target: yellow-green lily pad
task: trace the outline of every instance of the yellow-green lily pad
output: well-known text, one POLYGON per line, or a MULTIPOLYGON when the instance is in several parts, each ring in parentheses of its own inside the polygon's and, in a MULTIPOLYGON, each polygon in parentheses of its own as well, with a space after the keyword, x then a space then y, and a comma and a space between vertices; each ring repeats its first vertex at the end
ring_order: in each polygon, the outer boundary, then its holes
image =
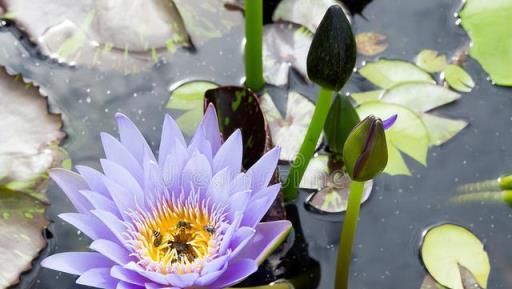
POLYGON ((446 81, 450 87, 458 91, 465 92, 470 92, 473 88, 476 85, 471 77, 464 69, 457 65, 452 64, 444 68, 443 73, 443 77, 446 81))
POLYGON ((473 275, 479 286, 486 288, 489 275, 491 269, 488 255, 481 241, 474 234, 464 227, 452 224, 443 224, 429 229, 425 235, 423 241, 421 248, 421 258, 427 270, 437 282, 446 287, 453 289, 464 289, 460 270, 459 266, 463 266, 473 275))
POLYGON ((442 71, 447 65, 446 56, 434 50, 425 49, 418 54, 416 58, 416 65, 421 68, 428 72, 433 73, 442 71))
POLYGON ((381 59, 377 61, 368 63, 358 70, 360 74, 378 87, 387 89, 400 83, 407 82, 421 82, 434 83, 434 81, 428 73, 411 63, 400 60, 391 60, 381 59))

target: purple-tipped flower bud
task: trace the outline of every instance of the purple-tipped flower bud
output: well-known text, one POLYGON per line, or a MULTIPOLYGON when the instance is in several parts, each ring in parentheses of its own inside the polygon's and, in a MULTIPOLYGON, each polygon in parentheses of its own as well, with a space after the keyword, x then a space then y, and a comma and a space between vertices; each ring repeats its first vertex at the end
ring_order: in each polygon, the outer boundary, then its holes
POLYGON ((374 178, 384 170, 387 164, 388 158, 387 147, 384 126, 382 120, 371 115, 362 121, 353 129, 344 145, 343 155, 346 171, 353 180, 363 182, 374 178))

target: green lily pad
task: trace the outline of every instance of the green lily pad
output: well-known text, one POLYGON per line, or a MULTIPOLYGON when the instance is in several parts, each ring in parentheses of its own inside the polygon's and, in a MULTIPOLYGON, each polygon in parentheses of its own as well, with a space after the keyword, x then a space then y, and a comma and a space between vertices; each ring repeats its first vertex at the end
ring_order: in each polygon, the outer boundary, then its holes
POLYGON ((447 66, 443 71, 443 77, 449 85, 449 86, 458 91, 465 92, 470 92, 475 85, 474 81, 471 77, 464 69, 457 65, 452 65, 447 66))
POLYGON ((391 103, 402 105, 417 112, 426 112, 438 107, 454 101, 461 97, 460 95, 444 87, 429 83, 415 82, 405 83, 399 84, 386 91, 382 96, 381 101, 391 103))
POLYGON ((355 102, 360 105, 366 102, 371 101, 379 100, 385 91, 386 90, 374 90, 370 91, 353 93, 349 94, 355 102))
POLYGON ((426 49, 421 51, 416 58, 416 65, 426 71, 432 73, 439 72, 443 70, 448 64, 445 55, 438 52, 434 50, 430 50, 426 49))
POLYGON ((424 165, 426 165, 427 159, 427 153, 430 141, 428 131, 419 115, 406 107, 400 105, 375 101, 371 101, 363 104, 356 109, 362 119, 372 114, 382 119, 386 119, 397 113, 398 117, 397 120, 393 126, 386 131, 386 135, 388 150, 388 164, 384 172, 393 175, 410 175, 410 172, 406 165, 400 152, 404 153, 424 165))
POLYGON ((431 276, 427 275, 424 279, 421 285, 420 289, 445 289, 445 287, 437 283, 431 276))
POLYGON ((374 32, 363 32, 359 33, 355 36, 356 40, 357 48, 358 53, 367 56, 373 56, 381 53, 387 49, 388 45, 386 36, 382 34, 374 32))
POLYGON ((421 248, 421 258, 427 270, 436 281, 446 287, 453 289, 464 289, 459 265, 465 268, 473 275, 479 286, 486 288, 491 267, 488 256, 481 241, 471 232, 465 228, 454 224, 443 224, 432 228, 425 234, 421 248))
POLYGON ((465 120, 456 120, 437 116, 430 114, 422 114, 421 116, 424 123, 429 133, 431 145, 440 145, 446 142, 452 138, 465 128, 468 124, 465 120))
POLYGON ((197 126, 202 119, 204 107, 204 96, 206 91, 217 87, 219 86, 211 82, 203 81, 192 81, 180 85, 171 91, 171 96, 165 107, 171 110, 171 114, 182 113, 176 117, 176 121, 180 128, 181 128, 185 135, 189 136, 193 135, 197 126))
POLYGON ((512 2, 508 0, 495 0, 491 1, 483 0, 466 0, 464 7, 460 13, 461 24, 468 33, 472 41, 469 55, 478 60, 484 69, 490 76, 494 83, 501 85, 512 86, 512 73, 509 71, 512 66, 512 28, 512 16, 512 2))
MULTIPOLYGON (((260 99, 260 106, 270 129, 273 145, 281 147, 280 159, 286 161, 290 161, 294 160, 299 150, 312 118, 315 107, 313 103, 302 95, 291 90, 288 95, 286 116, 282 116, 276 107, 270 95, 264 94, 260 99)), ((317 148, 322 141, 322 137, 320 137, 317 144, 317 148)))
POLYGON ((358 70, 359 74, 360 74, 378 87, 387 89, 396 85, 397 84, 405 82, 420 82, 435 83, 430 74, 429 74, 415 65, 406 61, 381 59, 377 61, 368 63, 358 70))

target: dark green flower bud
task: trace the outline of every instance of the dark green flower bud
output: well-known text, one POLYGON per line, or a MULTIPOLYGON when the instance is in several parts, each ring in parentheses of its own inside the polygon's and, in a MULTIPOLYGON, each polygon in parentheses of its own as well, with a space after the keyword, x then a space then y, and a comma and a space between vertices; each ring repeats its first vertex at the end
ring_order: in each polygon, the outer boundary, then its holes
POLYGON ((343 152, 345 142, 353 128, 360 122, 360 119, 348 96, 337 94, 331 106, 327 116, 327 120, 324 127, 325 136, 330 149, 333 153, 342 154, 343 152))
POLYGON ((343 155, 346 171, 352 180, 362 182, 372 179, 382 172, 385 168, 388 160, 387 146, 384 128, 382 120, 370 115, 362 121, 353 129, 344 145, 343 155))
POLYGON ((349 22, 342 8, 338 5, 333 5, 327 11, 318 27, 313 39, 308 55, 307 62, 307 71, 310 79, 325 88, 335 91, 340 91, 351 75, 355 65, 357 52, 355 39, 349 22))

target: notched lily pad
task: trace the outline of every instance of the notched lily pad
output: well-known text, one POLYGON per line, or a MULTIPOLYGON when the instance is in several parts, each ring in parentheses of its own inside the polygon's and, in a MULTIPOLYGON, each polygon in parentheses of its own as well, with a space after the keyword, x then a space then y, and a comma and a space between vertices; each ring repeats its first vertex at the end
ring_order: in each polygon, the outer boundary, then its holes
POLYGON ((427 275, 424 279, 421 285, 420 289, 444 289, 447 288, 439 284, 429 275, 427 275))
POLYGON ((313 37, 312 33, 308 31, 304 28, 294 24, 278 23, 264 26, 264 33, 263 58, 264 77, 267 83, 279 86, 288 84, 288 78, 290 67, 292 67, 298 72, 307 80, 307 71, 306 64, 307 56, 313 37))
POLYGON ((386 36, 382 34, 374 32, 363 32, 359 33, 355 36, 356 40, 357 48, 358 53, 367 56, 373 56, 381 53, 387 49, 388 45, 386 36))
POLYGON ((416 65, 421 68, 428 72, 433 73, 442 71, 448 64, 445 55, 433 50, 426 49, 421 51, 416 58, 416 65))
MULTIPOLYGON (((261 109, 269 126, 273 144, 281 147, 280 159, 286 161, 293 161, 298 152, 305 136, 315 108, 314 104, 302 95, 291 90, 288 95, 286 112, 286 116, 283 116, 276 107, 270 95, 265 94, 261 97, 260 102, 261 109)), ((317 146, 320 145, 322 138, 319 138, 317 146)))
POLYGON ((380 88, 389 88, 397 84, 405 82, 421 82, 434 83, 434 81, 429 74, 413 64, 405 61, 381 59, 377 61, 367 63, 357 71, 368 80, 380 88))
POLYGON ((233 86, 224 86, 218 88, 207 90, 205 94, 206 104, 213 103, 216 108, 218 116, 220 130, 226 140, 236 129, 240 128, 242 132, 244 146, 243 167, 246 169, 250 168, 271 146, 271 142, 266 123, 261 109, 259 105, 258 98, 256 94, 246 88, 233 86))
POLYGON ((495 0, 491 1, 483 0, 467 0, 460 14, 461 23, 463 27, 468 33, 472 41, 469 55, 478 60, 485 70, 490 76, 494 83, 501 85, 512 86, 512 73, 510 73, 510 67, 512 67, 512 37, 512 17, 512 2, 508 0, 495 0))
POLYGON ((203 116, 204 99, 204 95, 207 90, 219 87, 215 83, 204 81, 191 81, 179 85, 176 87, 171 89, 171 96, 165 107, 171 110, 171 114, 175 117, 177 123, 186 136, 192 136, 201 120, 203 116))
POLYGON ((471 232, 467 228, 452 224, 442 224, 429 229, 424 236, 421 248, 421 258, 426 268, 433 278, 442 285, 452 289, 464 289, 463 283, 463 279, 470 284, 473 277, 481 288, 487 288, 487 282, 491 268, 488 256, 481 241, 471 232), (468 272, 461 271, 461 266, 468 272), (472 276, 467 275, 469 272, 472 276))
POLYGON ((461 67, 457 65, 452 64, 445 67, 442 74, 444 79, 448 84, 449 86, 458 91, 465 92, 469 92, 474 88, 475 84, 473 80, 469 74, 461 67))

